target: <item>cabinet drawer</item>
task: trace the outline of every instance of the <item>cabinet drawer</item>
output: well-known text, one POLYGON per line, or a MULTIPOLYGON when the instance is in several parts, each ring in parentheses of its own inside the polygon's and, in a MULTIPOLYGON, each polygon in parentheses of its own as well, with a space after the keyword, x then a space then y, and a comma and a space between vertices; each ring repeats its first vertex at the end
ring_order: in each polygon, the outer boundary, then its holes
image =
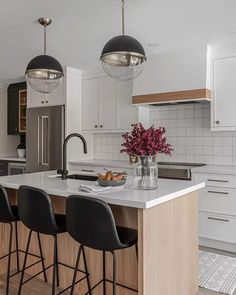
POLYGON ((225 242, 236 243, 236 234, 235 230, 236 226, 236 218, 234 217, 225 215, 208 213, 206 212, 200 212, 199 217, 199 233, 200 237, 205 238, 212 239, 225 242))
POLYGON ((230 215, 235 215, 236 217, 236 190, 234 189, 223 188, 213 187, 207 187, 199 191, 199 210, 202 211, 212 212, 230 215))
POLYGON ((8 162, 6 161, 0 161, 0 176, 4 176, 8 175, 8 162))
POLYGON ((196 181, 203 182, 205 182, 206 186, 215 187, 221 187, 232 188, 236 188, 236 175, 217 174, 206 174, 196 173, 195 176, 196 181))

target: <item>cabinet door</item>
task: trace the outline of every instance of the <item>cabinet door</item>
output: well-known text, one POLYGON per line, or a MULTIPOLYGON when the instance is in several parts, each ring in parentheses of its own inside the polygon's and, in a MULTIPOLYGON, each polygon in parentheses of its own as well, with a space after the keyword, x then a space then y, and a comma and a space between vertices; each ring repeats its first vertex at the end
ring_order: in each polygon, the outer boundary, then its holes
POLYGON ((88 80, 83 80, 83 92, 82 105, 83 115, 82 113, 83 120, 82 124, 83 128, 84 131, 96 130, 100 124, 100 120, 99 116, 100 112, 100 80, 98 79, 86 79, 88 80))
POLYGON ((19 91, 18 89, 8 90, 8 134, 11 135, 18 134, 19 132, 19 91))
MULTIPOLYGON (((16 83, 8 85, 7 94, 8 98, 7 99, 7 113, 8 111, 7 118, 8 123, 7 126, 7 133, 11 135, 24 133, 25 131, 26 130, 21 130, 20 125, 21 121, 20 118, 20 114, 25 116, 25 112, 23 112, 23 108, 25 108, 26 100, 20 99, 26 96, 21 97, 20 93, 26 90, 26 83, 24 82, 19 82, 21 83, 16 83), (22 102, 22 108, 20 113, 20 111, 20 102, 22 102), (24 101, 24 106, 23 104, 24 101)), ((22 124, 22 128, 23 126, 25 124, 22 124)))
POLYGON ((47 94, 40 93, 36 91, 29 86, 29 83, 27 88, 28 89, 27 106, 29 108, 53 106, 60 105, 64 105, 65 103, 64 87, 64 83, 62 82, 60 86, 54 92, 47 94))
POLYGON ((110 78, 101 78, 100 81, 100 101, 101 105, 100 120, 100 129, 105 130, 117 129, 117 99, 118 101, 117 92, 117 82, 114 80, 110 78))
POLYGON ((136 115, 136 107, 132 105, 132 99, 133 83, 131 82, 118 82, 118 129, 129 129, 131 128, 133 124, 137 123, 135 113, 136 115))
POLYGON ((214 94, 212 120, 212 128, 216 127, 220 128, 224 127, 229 130, 236 130, 236 118, 235 114, 236 104, 236 85, 235 81, 236 73, 236 57, 227 57, 229 58, 215 59, 213 62, 213 84, 214 94))

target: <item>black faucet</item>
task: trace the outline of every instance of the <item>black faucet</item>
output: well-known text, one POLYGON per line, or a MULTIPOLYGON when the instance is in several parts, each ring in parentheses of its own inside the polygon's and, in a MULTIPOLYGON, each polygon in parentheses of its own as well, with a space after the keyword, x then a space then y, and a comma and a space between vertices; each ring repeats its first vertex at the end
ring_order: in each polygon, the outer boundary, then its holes
POLYGON ((57 174, 60 174, 62 176, 62 180, 64 180, 66 179, 68 174, 67 165, 67 144, 70 139, 74 137, 80 138, 82 140, 83 144, 84 153, 86 154, 87 152, 87 144, 85 138, 81 135, 77 133, 73 133, 69 135, 68 135, 64 141, 63 146, 63 165, 62 169, 57 170, 57 174))

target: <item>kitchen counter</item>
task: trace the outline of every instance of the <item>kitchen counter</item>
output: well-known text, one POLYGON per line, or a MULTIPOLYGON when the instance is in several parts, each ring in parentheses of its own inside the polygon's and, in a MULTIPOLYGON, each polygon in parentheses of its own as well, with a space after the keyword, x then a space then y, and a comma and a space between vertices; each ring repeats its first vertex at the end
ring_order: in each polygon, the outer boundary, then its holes
POLYGON ((0 160, 8 161, 17 162, 26 162, 26 159, 24 158, 15 157, 11 156, 3 156, 1 157, 0 155, 0 160))
POLYGON ((65 180, 61 180, 60 178, 56 178, 56 171, 51 171, 47 172, 34 173, 12 176, 0 177, 0 184, 5 187, 13 189, 18 189, 20 185, 26 185, 36 187, 45 190, 48 194, 62 196, 66 197, 72 194, 77 194, 84 195, 101 199, 110 204, 138 208, 150 208, 192 192, 196 191, 204 187, 204 183, 196 183, 192 181, 183 181, 175 180, 159 179, 159 188, 156 190, 145 191, 135 190, 132 185, 133 180, 132 177, 128 177, 127 182, 127 188, 100 193, 87 193, 79 191, 80 184, 91 183, 85 181, 69 179, 65 180))
POLYGON ((236 166, 224 165, 207 165, 205 166, 194 168, 192 170, 193 173, 205 173, 226 174, 235 175, 236 173, 236 166))
MULTIPOLYGON (((70 179, 62 180, 55 177, 55 170, 50 172, 36 173, 13 176, 0 177, 0 184, 6 187, 11 204, 16 204, 19 185, 28 185, 40 188, 48 192, 52 201, 55 213, 65 214, 67 196, 73 194, 84 195, 101 199, 108 203, 113 213, 116 225, 136 229, 138 236, 138 260, 134 247, 121 251, 117 251, 117 282, 137 290, 137 295, 151 295, 155 294, 162 295, 170 294, 181 295, 196 295, 198 288, 198 218, 197 191, 203 187, 205 183, 195 183, 191 181, 183 181, 159 179, 159 189, 151 191, 137 191, 132 186, 132 178, 128 178, 128 188, 96 194, 85 193, 79 191, 79 184, 88 182, 70 179)), ((78 245, 66 233, 59 236, 59 261, 74 266, 78 249, 78 245)), ((93 286, 103 277, 102 258, 102 252, 86 248, 86 253, 88 264, 88 270, 90 274, 91 285, 93 286)), ((52 250, 51 236, 41 235, 42 246, 46 265, 51 265, 52 250)), ((59 268, 61 287, 65 288, 72 279, 72 271, 64 267, 59 268)), ((19 222, 19 243, 24 249, 29 230, 19 222)), ((9 225, 0 223, 0 236, 4 237, 4 241, 8 241, 9 225)), ((106 277, 110 279, 112 275, 111 255, 107 254, 106 262, 107 266, 106 277)), ((75 287, 75 293, 85 294, 87 290, 86 281, 75 287)), ((34 254, 38 254, 37 236, 33 234, 31 248, 34 254)), ((27 271, 30 276, 41 270, 41 263, 33 267, 33 271, 30 267, 27 271)), ((134 293, 117 287, 117 295, 130 295, 134 293)), ((0 257, 7 252, 7 244, 3 243, 0 249, 0 257)), ((103 294, 102 285, 93 291, 93 295, 103 294)), ((7 260, 3 260, 0 271, 0 276, 6 268, 7 260)), ((34 257, 29 256, 28 263, 35 263, 34 257)), ((11 262, 16 266, 16 260, 14 255, 11 262)), ((111 285, 107 283, 109 295, 111 285)))

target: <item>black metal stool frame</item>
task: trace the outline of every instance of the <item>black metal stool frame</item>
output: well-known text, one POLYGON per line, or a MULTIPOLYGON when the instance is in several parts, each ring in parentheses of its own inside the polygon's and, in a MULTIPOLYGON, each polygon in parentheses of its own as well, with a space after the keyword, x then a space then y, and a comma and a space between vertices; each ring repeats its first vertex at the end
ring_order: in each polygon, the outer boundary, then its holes
MULTIPOLYGON (((106 282, 111 283, 113 286, 113 295, 116 295, 116 286, 124 288, 133 292, 138 293, 138 290, 135 289, 122 284, 118 283, 116 277, 116 255, 115 251, 111 251, 113 264, 113 280, 110 280, 106 278, 106 251, 103 251, 103 279, 101 280, 97 283, 91 288, 90 292, 92 291, 102 283, 103 283, 103 295, 106 295, 106 282)), ((92 294, 88 292, 83 295, 92 294)), ((76 276, 76 272, 75 270, 74 279, 76 276)), ((73 292, 71 292, 71 295, 73 295, 73 292)))
MULTIPOLYGON (((13 230, 13 222, 6 223, 4 223, 9 225, 10 227, 9 240, 8 249, 8 253, 0 257, 0 260, 4 259, 8 257, 7 273, 6 290, 6 294, 9 294, 9 289, 10 279, 14 276, 22 272, 22 270, 20 270, 19 259, 19 253, 25 253, 25 251, 19 249, 18 236, 18 229, 17 222, 19 221, 14 221, 15 227, 15 234, 16 250, 12 250, 13 230), (16 259, 17 271, 12 274, 10 274, 11 268, 11 258, 13 253, 16 253, 16 259)), ((42 252, 41 243, 40 238, 38 234, 38 242, 39 246, 40 256, 32 253, 29 253, 30 256, 33 256, 37 258, 40 258, 40 260, 34 263, 33 263, 26 268, 27 269, 41 262, 43 267, 45 282, 47 281, 44 264, 44 258, 42 254, 42 252)))
MULTIPOLYGON (((54 253, 53 264, 50 265, 46 267, 44 266, 43 270, 30 277, 30 278, 24 281, 24 276, 25 270, 34 265, 36 264, 34 264, 27 267, 26 268, 27 259, 28 255, 33 255, 29 253, 28 254, 32 235, 33 231, 31 229, 28 236, 26 250, 24 251, 25 255, 22 269, 20 272, 22 273, 21 277, 18 291, 18 295, 22 294, 21 293, 22 286, 43 272, 44 272, 52 267, 53 267, 52 293, 53 294, 55 294, 55 282, 57 282, 57 287, 59 287, 59 271, 58 266, 61 265, 68 268, 73 269, 77 273, 78 271, 85 274, 86 275, 77 281, 73 282, 73 284, 67 287, 58 293, 57 294, 57 295, 62 294, 69 289, 72 288, 74 289, 74 286, 79 283, 85 279, 87 279, 88 289, 90 290, 90 286, 89 275, 84 250, 82 246, 80 246, 79 251, 80 252, 82 251, 83 258, 85 269, 85 271, 82 270, 78 268, 78 264, 74 267, 58 261, 58 251, 57 238, 57 234, 53 235, 54 243, 54 253)), ((90 291, 86 293, 91 295, 90 291)), ((39 233, 37 233, 38 238, 39 237, 39 233)), ((47 282, 47 280, 44 281, 47 282)))

